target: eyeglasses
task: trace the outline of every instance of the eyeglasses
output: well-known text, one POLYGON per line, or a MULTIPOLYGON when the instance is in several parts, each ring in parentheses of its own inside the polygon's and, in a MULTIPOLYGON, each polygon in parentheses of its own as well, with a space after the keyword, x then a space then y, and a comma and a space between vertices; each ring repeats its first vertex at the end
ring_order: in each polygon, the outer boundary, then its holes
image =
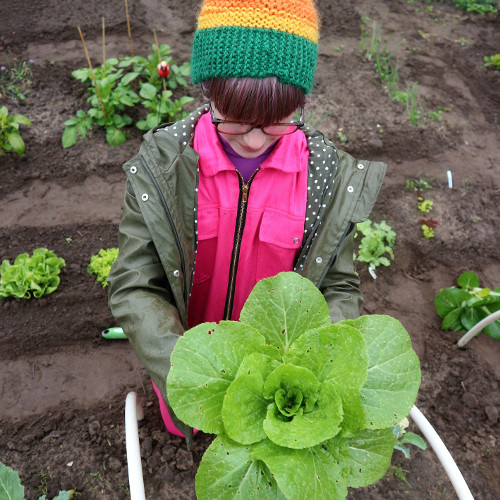
POLYGON ((267 135, 276 136, 288 135, 294 133, 300 128, 304 126, 304 109, 302 106, 300 113, 300 117, 298 121, 294 121, 283 123, 276 123, 268 125, 264 127, 247 123, 228 120, 223 120, 215 117, 213 111, 211 101, 209 104, 212 122, 218 132, 230 135, 242 135, 247 133, 256 128, 260 128, 263 133, 267 135))

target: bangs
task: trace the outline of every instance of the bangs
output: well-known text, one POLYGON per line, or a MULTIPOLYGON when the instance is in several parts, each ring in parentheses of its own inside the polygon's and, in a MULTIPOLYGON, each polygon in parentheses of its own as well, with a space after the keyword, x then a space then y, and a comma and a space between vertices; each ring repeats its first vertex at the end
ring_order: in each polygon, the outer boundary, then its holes
POLYGON ((205 81, 201 84, 204 96, 213 103, 218 110, 229 120, 244 122, 265 126, 274 123, 278 123, 295 111, 298 107, 303 107, 305 103, 305 95, 302 89, 281 83, 275 76, 262 79, 246 78, 218 78, 205 81))

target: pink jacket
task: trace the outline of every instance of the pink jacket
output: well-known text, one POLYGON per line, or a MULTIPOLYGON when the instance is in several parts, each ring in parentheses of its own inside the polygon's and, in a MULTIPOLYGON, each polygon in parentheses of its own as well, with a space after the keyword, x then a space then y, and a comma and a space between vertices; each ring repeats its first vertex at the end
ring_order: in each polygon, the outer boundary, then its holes
POLYGON ((302 243, 306 208, 309 152, 304 134, 299 131, 293 134, 281 137, 271 153, 246 185, 225 153, 208 113, 201 117, 196 127, 193 146, 199 155, 199 174, 198 205, 195 215, 198 224, 197 245, 193 287, 189 304, 189 328, 206 321, 237 320, 244 303, 257 281, 284 271, 292 271, 294 262, 302 243))

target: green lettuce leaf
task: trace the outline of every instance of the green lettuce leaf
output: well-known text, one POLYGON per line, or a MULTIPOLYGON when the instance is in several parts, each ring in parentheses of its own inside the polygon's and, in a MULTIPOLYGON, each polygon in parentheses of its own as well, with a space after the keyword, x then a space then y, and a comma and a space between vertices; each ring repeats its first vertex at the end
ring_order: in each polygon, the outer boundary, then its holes
POLYGON ((286 354, 292 342, 307 330, 332 324, 329 312, 328 306, 321 293, 312 282, 295 273, 281 273, 272 278, 263 279, 255 285, 240 314, 240 321, 251 325, 259 331, 266 339, 267 344, 277 347, 282 354, 286 354))
POLYGON ((333 500, 344 499, 347 495, 347 489, 349 470, 345 465, 341 464, 325 446, 319 445, 313 447, 301 449, 293 449, 281 447, 268 440, 265 440, 254 445, 250 451, 250 457, 255 460, 262 460, 268 467, 283 494, 290 499, 310 499, 333 500))
POLYGON ((219 434, 224 432, 221 412, 224 397, 229 386, 234 379, 244 358, 266 342, 264 337, 251 327, 242 323, 223 321, 218 324, 212 323, 201 324, 188 331, 177 342, 171 357, 171 368, 167 383, 167 391, 168 397, 177 417, 188 425, 209 433, 219 434))
POLYGON ((267 415, 263 425, 265 432, 271 441, 280 446, 296 449, 309 448, 335 436, 340 430, 340 425, 343 416, 342 403, 340 397, 335 391, 332 384, 325 382, 321 384, 313 407, 307 412, 302 406, 293 417, 286 417, 280 411, 276 403, 271 403, 268 407, 267 415))
POLYGON ((420 366, 419 360, 412 348, 410 337, 400 322, 392 317, 380 315, 361 316, 356 320, 349 320, 342 322, 358 329, 363 335, 367 344, 369 358, 368 373, 366 381, 361 391, 362 404, 366 414, 366 427, 372 429, 383 429, 395 425, 408 415, 410 410, 415 403, 421 379, 420 366))
POLYGON ((367 377, 368 355, 366 344, 362 334, 356 329, 347 325, 338 323, 320 329, 308 331, 297 339, 292 345, 288 353, 284 357, 284 361, 299 366, 308 367, 317 376, 318 380, 330 382, 341 398, 344 414, 343 428, 352 432, 362 430, 365 419, 365 413, 361 403, 360 391, 367 377))
POLYGON ((377 481, 385 475, 390 464, 394 446, 396 439, 391 428, 377 430, 365 430, 356 436, 346 439, 336 437, 324 444, 327 448, 334 456, 338 456, 339 461, 343 466, 348 467, 350 472, 348 480, 348 486, 357 488, 370 485, 377 481))
POLYGON ((262 461, 251 458, 252 446, 243 446, 233 441, 224 435, 220 435, 212 443, 205 453, 199 467, 196 477, 196 494, 198 500, 229 500, 236 497, 245 499, 250 498, 257 500, 267 500, 271 499, 282 500, 286 498, 279 489, 270 471, 262 461))
POLYGON ((229 437, 243 444, 250 444, 267 438, 262 425, 267 412, 268 401, 263 397, 264 383, 268 375, 278 365, 277 361, 263 354, 257 353, 252 353, 243 360, 234 380, 229 387, 223 400, 222 415, 225 430, 229 437))

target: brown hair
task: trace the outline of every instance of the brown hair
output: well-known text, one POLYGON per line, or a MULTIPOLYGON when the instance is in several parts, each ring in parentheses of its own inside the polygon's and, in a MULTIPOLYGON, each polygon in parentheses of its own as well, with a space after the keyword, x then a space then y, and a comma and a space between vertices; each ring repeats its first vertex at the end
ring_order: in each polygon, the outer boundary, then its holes
POLYGON ((303 90, 294 86, 283 84, 274 76, 261 79, 249 78, 215 78, 201 82, 201 87, 205 98, 211 101, 215 106, 227 119, 255 124, 264 126, 273 123, 278 123, 285 117, 293 113, 296 109, 305 105, 305 94, 303 90))

